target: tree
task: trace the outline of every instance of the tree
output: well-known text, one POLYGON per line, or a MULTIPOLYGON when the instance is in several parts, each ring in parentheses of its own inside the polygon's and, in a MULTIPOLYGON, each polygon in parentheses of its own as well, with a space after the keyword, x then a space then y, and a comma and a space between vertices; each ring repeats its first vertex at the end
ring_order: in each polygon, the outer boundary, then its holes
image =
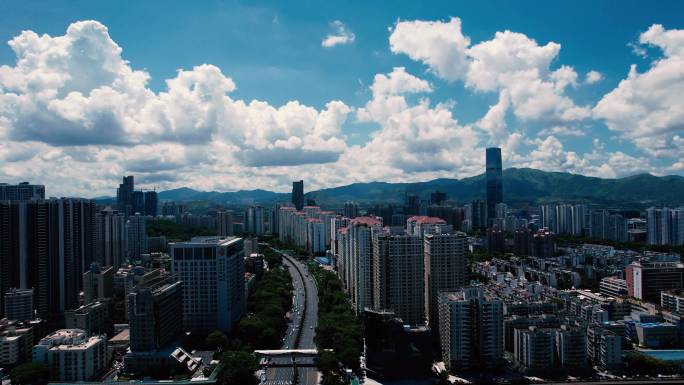
POLYGON ((46 384, 49 379, 49 369, 45 364, 40 363, 29 362, 20 365, 14 368, 9 374, 13 385, 26 385, 30 384, 35 385, 46 384))
POLYGON ((218 382, 223 385, 255 385, 259 383, 258 379, 254 374, 259 368, 257 357, 251 352, 243 349, 239 351, 230 351, 222 353, 219 359, 222 366, 218 378, 218 382))
POLYGON ((228 347, 229 341, 226 335, 220 331, 216 330, 208 335, 205 341, 208 349, 212 350, 216 350, 223 351, 228 347))

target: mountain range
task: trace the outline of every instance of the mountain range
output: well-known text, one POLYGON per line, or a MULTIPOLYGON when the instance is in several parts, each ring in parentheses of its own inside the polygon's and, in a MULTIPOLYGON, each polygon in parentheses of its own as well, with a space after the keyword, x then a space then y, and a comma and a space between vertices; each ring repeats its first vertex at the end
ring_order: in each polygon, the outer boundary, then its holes
MULTIPOLYGON (((520 205, 559 201, 568 202, 581 202, 613 207, 644 207, 652 205, 666 205, 675 206, 684 205, 684 176, 655 176, 648 174, 640 174, 622 178, 612 179, 600 178, 560 172, 549 172, 526 168, 510 168, 503 171, 504 200, 511 205, 520 205)), ((307 192, 305 198, 314 199, 318 205, 337 207, 350 200, 366 205, 371 204, 402 204, 407 194, 416 194, 422 199, 428 199, 431 192, 440 191, 447 193, 448 198, 461 204, 476 199, 483 199, 485 194, 485 174, 461 179, 452 179, 442 178, 424 182, 402 183, 377 182, 359 183, 307 192)), ((242 190, 234 192, 199 191, 184 187, 160 192, 157 198, 161 201, 202 201, 219 204, 238 205, 257 203, 266 205, 271 203, 290 201, 290 194, 273 192, 265 190, 242 190)), ((113 199, 104 197, 97 200, 104 202, 113 199)))

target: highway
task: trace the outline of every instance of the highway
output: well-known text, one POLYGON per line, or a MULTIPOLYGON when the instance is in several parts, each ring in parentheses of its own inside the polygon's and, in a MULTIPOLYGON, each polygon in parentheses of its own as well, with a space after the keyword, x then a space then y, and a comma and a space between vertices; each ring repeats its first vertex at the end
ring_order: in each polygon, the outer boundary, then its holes
MULTIPOLYGON (((313 277, 309 273, 306 265, 283 251, 273 248, 273 251, 280 253, 283 257, 283 263, 288 269, 292 278, 294 292, 293 299, 293 306, 291 314, 291 321, 289 325, 281 349, 317 349, 314 340, 318 316, 318 301, 317 288, 313 277)), ((288 385, 292 383, 293 375, 292 367, 269 367, 266 371, 263 385, 288 385)), ((306 385, 317 385, 319 376, 317 368, 310 366, 297 367, 299 384, 306 385)), ((290 357, 273 357, 270 362, 280 365, 292 362, 290 357)), ((312 360, 308 359, 306 363, 310 365, 312 360)))

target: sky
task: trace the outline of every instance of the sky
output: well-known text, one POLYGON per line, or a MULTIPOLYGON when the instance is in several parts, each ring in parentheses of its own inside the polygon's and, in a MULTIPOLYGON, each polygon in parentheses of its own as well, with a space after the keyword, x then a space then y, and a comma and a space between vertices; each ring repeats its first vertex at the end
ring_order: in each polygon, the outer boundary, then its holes
POLYGON ((406 182, 477 175, 484 171, 484 148, 502 146, 504 167, 525 167, 611 178, 647 172, 658 175, 684 174, 684 17, 684 1, 585 1, 561 2, 519 1, 368 2, 364 1, 291 2, 183 1, 0 1, 0 103, 0 182, 29 181, 46 185, 48 196, 112 196, 123 175, 135 175, 138 187, 162 190, 183 186, 203 190, 231 191, 259 188, 289 192, 292 180, 305 179, 305 190, 371 181, 406 182))

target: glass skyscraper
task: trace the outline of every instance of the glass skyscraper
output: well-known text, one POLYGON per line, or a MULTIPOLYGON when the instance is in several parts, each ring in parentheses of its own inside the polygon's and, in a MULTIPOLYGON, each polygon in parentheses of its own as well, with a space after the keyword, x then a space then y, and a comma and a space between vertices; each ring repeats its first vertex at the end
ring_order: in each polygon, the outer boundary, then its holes
POLYGON ((497 147, 486 148, 486 183, 488 224, 495 216, 496 203, 503 203, 503 191, 502 182, 503 178, 502 173, 502 164, 501 149, 497 147))

